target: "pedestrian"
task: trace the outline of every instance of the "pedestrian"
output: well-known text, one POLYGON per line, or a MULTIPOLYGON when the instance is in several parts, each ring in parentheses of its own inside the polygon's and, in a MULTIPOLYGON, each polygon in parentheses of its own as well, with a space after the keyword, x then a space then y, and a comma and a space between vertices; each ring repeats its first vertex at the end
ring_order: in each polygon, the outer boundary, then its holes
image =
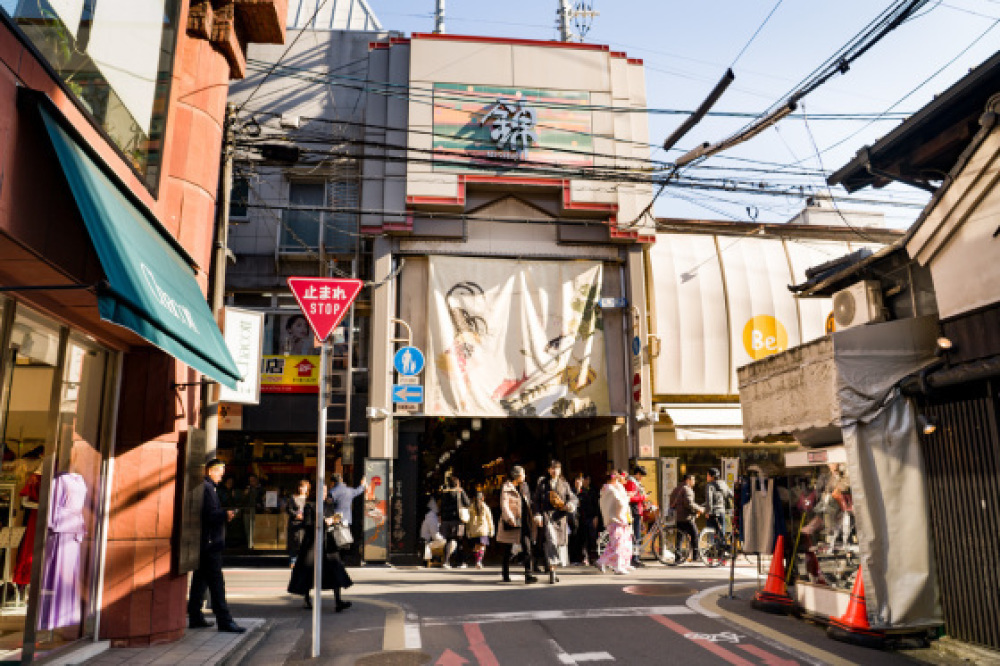
POLYGON ((634 570, 631 564, 633 548, 631 525, 632 516, 629 506, 629 498, 622 481, 620 473, 612 471, 607 483, 603 486, 600 495, 600 508, 609 537, 609 542, 596 562, 603 573, 610 569, 617 574, 626 574, 634 570))
POLYGON ((539 529, 538 541, 543 543, 545 569, 549 576, 550 585, 558 582, 556 567, 568 565, 568 539, 569 535, 568 516, 577 510, 578 499, 571 489, 569 484, 561 475, 561 462, 552 459, 548 467, 548 475, 541 478, 537 484, 533 500, 536 525, 539 529))
MULTIPOLYGON (((329 499, 333 504, 333 511, 342 515, 339 523, 349 529, 352 524, 353 513, 352 509, 354 500, 367 489, 368 483, 366 478, 362 477, 360 484, 356 487, 352 488, 344 483, 342 474, 334 472, 331 476, 332 487, 329 491, 329 499)), ((348 544, 338 550, 349 551, 352 544, 348 544)))
POLYGON ((525 584, 537 583, 537 579, 532 573, 532 547, 535 531, 535 523, 533 515, 530 490, 525 480, 525 469, 520 466, 514 466, 511 470, 509 479, 504 481, 501 491, 501 514, 497 532, 497 542, 503 544, 502 577, 503 582, 511 582, 509 570, 515 547, 519 548, 524 557, 525 584))
POLYGON ((476 492, 476 498, 470 508, 470 519, 466 525, 466 535, 474 543, 473 550, 475 554, 475 565, 477 569, 482 569, 485 552, 490 542, 490 538, 494 536, 495 530, 491 511, 485 502, 484 493, 476 492))
MULTIPOLYGON (((629 507, 632 519, 631 524, 633 532, 634 542, 637 545, 641 543, 643 518, 646 500, 645 491, 641 483, 646 474, 645 468, 639 465, 633 465, 630 476, 625 475, 624 487, 629 497, 629 507)), ((631 565, 636 568, 645 566, 641 561, 638 547, 633 552, 631 565)))
POLYGON ((249 474, 247 482, 247 486, 242 495, 242 517, 247 543, 247 548, 254 549, 255 545, 255 523, 256 513, 263 508, 263 503, 264 495, 263 490, 260 486, 258 477, 253 474, 249 474))
MULTIPOLYGON (((341 612, 351 607, 351 602, 342 600, 342 590, 351 587, 353 583, 343 564, 333 533, 336 526, 340 524, 342 517, 335 509, 335 503, 330 499, 326 499, 323 506, 323 531, 321 585, 321 590, 333 590, 336 604, 335 608, 336 612, 341 612)), ((305 533, 290 579, 287 589, 289 593, 303 596, 303 607, 309 609, 313 608, 311 594, 314 588, 315 539, 315 504, 307 503, 303 514, 305 522, 305 533)), ((324 496, 321 490, 316 496, 324 496)))
POLYGON ((243 633, 246 629, 236 624, 232 616, 225 597, 225 584, 222 568, 222 552, 225 546, 225 524, 234 517, 234 511, 223 509, 218 497, 217 488, 225 472, 225 463, 213 457, 205 466, 204 492, 201 516, 200 558, 198 567, 192 576, 188 604, 189 628, 212 627, 213 623, 205 619, 202 608, 206 591, 210 593, 212 609, 220 632, 243 633))
POLYGON ((233 477, 229 476, 224 479, 220 487, 217 488, 217 493, 222 507, 227 509, 235 507, 235 483, 233 477))
POLYGON ((290 557, 290 565, 294 566, 299 551, 307 529, 305 516, 311 485, 307 479, 301 479, 297 487, 297 492, 289 498, 285 504, 285 511, 289 516, 287 534, 286 547, 290 557))
MULTIPOLYGON (((704 514, 704 508, 695 503, 694 487, 695 483, 695 474, 688 473, 683 476, 682 482, 672 493, 670 499, 670 507, 676 511, 676 525, 677 529, 675 545, 675 553, 679 551, 682 534, 686 534, 690 537, 692 546, 692 555, 689 561, 693 561, 699 559, 697 527, 695 521, 696 517, 704 514)), ((682 564, 676 558, 674 564, 682 564)))
POLYGON ((726 482, 719 477, 720 473, 717 468, 710 468, 707 476, 705 509, 707 513, 707 526, 714 529, 716 534, 724 541, 725 535, 724 526, 727 507, 727 501, 733 497, 733 493, 726 482))
POLYGON ((574 480, 574 491, 579 501, 575 522, 571 525, 573 529, 570 538, 570 554, 573 561, 589 567, 592 550, 592 546, 596 546, 596 528, 600 511, 599 498, 590 485, 590 476, 580 473, 574 480))
MULTIPOLYGON (((451 558, 458 548, 460 541, 464 536, 465 531, 464 526, 470 515, 469 508, 471 503, 466 493, 461 487, 460 480, 454 475, 450 475, 446 482, 446 488, 442 491, 441 508, 441 531, 447 542, 444 558, 443 567, 447 569, 451 569, 451 558)), ((460 568, 466 568, 463 553, 459 552, 460 568)))
POLYGON ((423 520, 420 531, 420 536, 424 543, 424 559, 426 567, 430 567, 434 556, 437 555, 443 558, 446 542, 442 534, 437 502, 432 496, 428 503, 428 510, 423 520))

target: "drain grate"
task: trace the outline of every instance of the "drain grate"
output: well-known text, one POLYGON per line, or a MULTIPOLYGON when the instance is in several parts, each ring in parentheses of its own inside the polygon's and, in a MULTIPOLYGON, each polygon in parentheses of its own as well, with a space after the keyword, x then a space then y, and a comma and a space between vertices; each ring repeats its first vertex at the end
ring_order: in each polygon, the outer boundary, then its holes
POLYGON ((431 656, 425 653, 411 650, 399 650, 397 651, 386 651, 367 655, 359 659, 355 662, 356 666, 422 666, 431 662, 431 656))
POLYGON ((626 593, 641 596, 688 596, 696 593, 697 589, 681 585, 667 584, 648 584, 646 585, 635 585, 627 586, 622 590, 626 593))

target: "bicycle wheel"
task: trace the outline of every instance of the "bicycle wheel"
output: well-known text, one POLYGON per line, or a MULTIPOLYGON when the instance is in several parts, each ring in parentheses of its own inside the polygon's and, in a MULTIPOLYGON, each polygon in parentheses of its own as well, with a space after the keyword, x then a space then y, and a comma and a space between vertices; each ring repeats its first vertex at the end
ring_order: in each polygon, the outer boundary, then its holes
POLYGON ((602 556, 604 551, 609 544, 610 540, 610 535, 608 531, 604 530, 598 535, 597 540, 596 546, 598 558, 602 556))
POLYGON ((705 527, 699 534, 699 549, 702 562, 709 567, 716 567, 721 565, 725 560, 725 549, 721 537, 717 534, 715 528, 705 527))
POLYGON ((663 564, 671 564, 674 558, 673 553, 669 546, 670 542, 666 535, 666 530, 663 528, 656 530, 651 543, 651 548, 656 559, 663 564))

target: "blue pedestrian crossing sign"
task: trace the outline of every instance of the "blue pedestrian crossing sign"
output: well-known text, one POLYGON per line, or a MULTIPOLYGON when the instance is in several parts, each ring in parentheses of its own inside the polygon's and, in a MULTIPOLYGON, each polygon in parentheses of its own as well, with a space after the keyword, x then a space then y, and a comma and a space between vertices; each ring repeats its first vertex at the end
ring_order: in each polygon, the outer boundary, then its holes
POLYGON ((411 346, 406 346, 401 348, 396 352, 393 362, 396 372, 403 376, 416 376, 423 370, 425 363, 425 359, 423 354, 418 348, 411 346))
POLYGON ((392 399, 393 403, 402 404, 416 404, 423 403, 423 398, 424 394, 422 386, 406 385, 393 385, 392 394, 392 399))

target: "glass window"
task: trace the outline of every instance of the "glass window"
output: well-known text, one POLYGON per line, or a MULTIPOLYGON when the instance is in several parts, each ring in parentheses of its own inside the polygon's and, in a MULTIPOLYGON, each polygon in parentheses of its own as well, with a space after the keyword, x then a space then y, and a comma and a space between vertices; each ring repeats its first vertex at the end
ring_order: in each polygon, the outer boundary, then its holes
POLYGON ((238 177, 233 180, 230 198, 230 218, 235 218, 244 219, 248 217, 249 185, 249 180, 244 177, 238 177))
POLYGON ((65 639, 78 638, 93 630, 96 607, 96 564, 99 555, 98 510, 101 497, 103 449, 101 436, 107 352, 75 336, 69 341, 60 393, 60 412, 55 475, 51 484, 48 528, 38 621, 38 631, 56 631, 65 639))
POLYGON ((355 211, 359 206, 359 198, 358 183, 355 177, 348 176, 344 179, 339 179, 330 183, 330 199, 329 204, 331 208, 348 210, 335 210, 327 214, 325 222, 325 238, 324 242, 326 252, 332 254, 354 254, 359 235, 358 230, 358 215, 355 211))
POLYGON ((790 485, 792 524, 799 526, 798 548, 795 560, 797 580, 845 591, 851 591, 860 562, 859 548, 854 515, 854 507, 849 475, 846 465, 841 463, 791 470, 790 485))
POLYGON ((280 238, 280 251, 290 253, 305 253, 318 251, 320 237, 319 233, 322 219, 322 209, 325 205, 325 182, 291 182, 289 190, 289 206, 284 212, 280 238))
POLYGON ((176 38, 179 7, 177 0, 0 0, 0 7, 11 17, 63 81, 144 178, 148 188, 155 192, 159 178, 169 89, 176 38))

